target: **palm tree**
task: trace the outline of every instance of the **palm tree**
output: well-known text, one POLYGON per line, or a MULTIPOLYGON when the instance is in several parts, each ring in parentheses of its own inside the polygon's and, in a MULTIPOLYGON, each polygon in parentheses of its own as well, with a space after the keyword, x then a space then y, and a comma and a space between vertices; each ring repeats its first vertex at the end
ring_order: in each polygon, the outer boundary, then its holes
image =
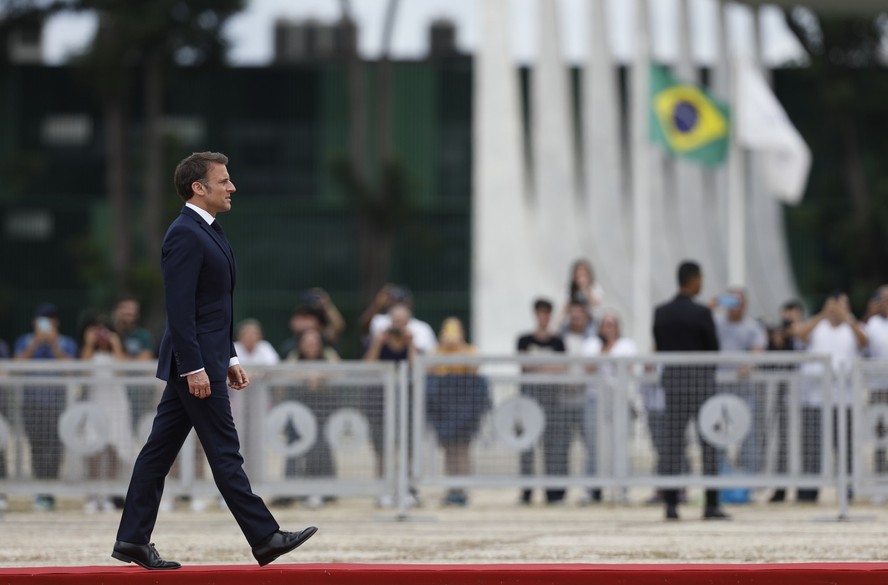
POLYGON ((820 269, 816 271, 821 277, 818 288, 833 289, 837 280, 854 279, 850 286, 853 299, 862 306, 875 287, 884 282, 886 217, 886 190, 873 155, 878 137, 884 135, 878 124, 878 113, 884 109, 883 99, 885 83, 879 75, 862 76, 862 72, 879 70, 884 64, 883 46, 888 38, 888 18, 823 14, 811 10, 786 8, 784 12, 786 23, 805 51, 806 67, 799 70, 799 76, 808 76, 816 89, 816 100, 829 115, 820 117, 816 125, 816 137, 829 137, 821 145, 821 156, 835 171, 824 175, 830 183, 828 187, 821 181, 808 185, 811 196, 799 209, 787 211, 791 217, 809 216, 808 225, 813 217, 819 217, 821 224, 814 232, 832 235, 834 247, 840 254, 843 274, 839 276, 820 269))
POLYGON ((105 133, 104 137, 107 156, 105 187, 112 220, 112 268, 117 292, 126 292, 134 286, 134 271, 138 263, 134 261, 133 217, 129 190, 131 171, 131 113, 129 106, 137 83, 141 80, 144 107, 143 114, 144 137, 140 151, 144 197, 142 211, 145 246, 152 267, 162 238, 162 217, 165 177, 162 128, 163 102, 167 68, 174 63, 195 67, 221 64, 227 47, 221 31, 227 19, 244 7, 244 0, 153 0, 149 2, 134 2, 127 0, 3 0, 3 18, 0 22, 0 41, 4 41, 12 28, 64 11, 95 11, 99 16, 99 29, 91 44, 75 62, 101 104, 105 133))
MULTIPOLYGON (((358 210, 357 229, 361 294, 364 300, 369 300, 387 279, 395 233, 410 212, 403 169, 396 159, 392 142, 392 123, 391 119, 393 88, 391 50, 400 0, 389 0, 386 6, 381 54, 377 66, 375 126, 376 152, 377 159, 372 166, 367 155, 369 128, 367 111, 366 68, 355 47, 348 57, 347 67, 350 119, 349 156, 334 162, 333 172, 358 210)), ((339 0, 343 22, 353 22, 350 0, 339 0)))

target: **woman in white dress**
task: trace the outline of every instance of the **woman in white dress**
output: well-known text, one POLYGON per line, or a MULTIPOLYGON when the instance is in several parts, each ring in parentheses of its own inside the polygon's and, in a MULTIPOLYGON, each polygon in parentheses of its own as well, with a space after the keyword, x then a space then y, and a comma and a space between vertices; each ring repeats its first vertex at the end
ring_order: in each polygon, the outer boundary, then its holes
MULTIPOLYGON (((616 364, 608 363, 600 367, 590 366, 590 373, 596 374, 596 381, 587 385, 584 413, 584 436, 587 454, 586 474, 593 477, 597 472, 597 460, 598 438, 601 418, 598 412, 599 395, 601 391, 614 388, 613 383, 617 373, 616 364)), ((586 357, 596 357, 601 356, 618 357, 633 356, 638 353, 633 339, 622 337, 619 318, 614 310, 604 310, 598 322, 598 335, 590 337, 584 341, 581 354, 586 357)), ((588 502, 601 502, 601 489, 589 489, 588 502)))
MULTIPOLYGON (((117 480, 121 473, 121 464, 131 463, 134 458, 134 439, 129 398, 125 387, 110 368, 105 368, 100 366, 126 360, 126 354, 120 337, 112 328, 108 319, 103 316, 97 316, 84 329, 81 354, 81 359, 100 365, 92 373, 94 377, 102 380, 89 385, 86 392, 86 401, 103 413, 108 424, 108 441, 105 448, 88 458, 89 478, 95 480, 117 480)), ((93 495, 88 497, 85 507, 86 512, 107 511, 114 509, 108 496, 93 495)))

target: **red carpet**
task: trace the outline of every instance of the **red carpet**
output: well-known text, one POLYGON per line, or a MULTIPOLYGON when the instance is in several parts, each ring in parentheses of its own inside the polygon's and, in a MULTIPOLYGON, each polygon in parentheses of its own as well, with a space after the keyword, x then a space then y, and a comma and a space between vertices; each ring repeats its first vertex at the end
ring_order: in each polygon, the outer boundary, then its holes
POLYGON ((724 565, 591 565, 587 564, 549 565, 431 565, 409 564, 398 565, 350 564, 277 564, 262 568, 242 565, 190 566, 174 571, 149 571, 133 566, 107 567, 0 568, 0 585, 27 584, 91 584, 114 585, 152 584, 213 585, 268 585, 279 584, 302 585, 884 585, 888 584, 888 563, 807 563, 802 564, 724 565))

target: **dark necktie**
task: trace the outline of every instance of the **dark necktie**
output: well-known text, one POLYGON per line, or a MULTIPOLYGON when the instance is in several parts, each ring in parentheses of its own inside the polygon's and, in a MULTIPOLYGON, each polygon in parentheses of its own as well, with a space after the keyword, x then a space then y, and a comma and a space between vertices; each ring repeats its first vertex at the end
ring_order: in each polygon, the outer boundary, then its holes
POLYGON ((225 234, 218 220, 214 220, 211 226, 223 239, 227 240, 225 236, 225 234))

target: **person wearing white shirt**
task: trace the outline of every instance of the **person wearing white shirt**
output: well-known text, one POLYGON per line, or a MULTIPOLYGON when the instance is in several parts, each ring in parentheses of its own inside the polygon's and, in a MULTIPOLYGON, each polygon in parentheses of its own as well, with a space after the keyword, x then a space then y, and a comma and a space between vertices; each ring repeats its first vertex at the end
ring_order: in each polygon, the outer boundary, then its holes
MULTIPOLYGON (((599 367, 590 365, 590 371, 597 374, 595 381, 587 386, 583 415, 583 433, 587 453, 586 474, 593 477, 597 472, 597 455, 599 431, 601 427, 598 406, 598 398, 601 391, 616 390, 623 391, 613 385, 617 372, 616 364, 608 363, 599 367)), ((637 355, 637 349, 633 340, 622 337, 618 315, 614 311, 604 310, 598 324, 598 335, 587 338, 582 344, 581 355, 587 357, 621 357, 637 355)), ((589 503, 601 501, 601 489, 589 489, 588 498, 589 503)))
POLYGON ((237 340, 233 343, 241 364, 248 365, 274 365, 279 363, 280 359, 276 350, 263 336, 261 325, 256 319, 245 319, 238 324, 236 336, 237 340))
MULTIPOLYGON (((719 394, 731 393, 741 398, 746 404, 751 415, 750 428, 742 442, 736 461, 737 466, 748 473, 759 473, 764 466, 765 453, 766 399, 764 385, 750 381, 751 366, 722 364, 719 368, 731 380, 719 383, 719 394)), ((723 353, 756 353, 764 351, 767 347, 767 332, 764 326, 746 314, 747 302, 746 290, 733 286, 726 294, 719 297, 717 302, 723 309, 723 314, 716 318, 716 331, 719 343, 719 351, 723 353)))
MULTIPOLYGON (((437 337, 433 329, 427 322, 417 319, 412 316, 412 311, 405 303, 396 303, 404 306, 411 313, 406 328, 411 333, 414 348, 417 352, 425 354, 434 352, 437 347, 437 337)), ((376 339, 378 335, 390 329, 392 325, 392 319, 390 313, 391 309, 390 307, 389 312, 375 315, 370 322, 370 339, 376 339)))
MULTIPOLYGON (((851 430, 849 385, 848 381, 853 360, 859 356, 868 343, 867 335, 850 310, 848 298, 844 293, 837 293, 827 298, 821 311, 806 322, 794 325, 791 332, 806 342, 809 353, 829 355, 836 385, 832 389, 831 404, 826 404, 823 387, 816 378, 824 371, 821 363, 804 363, 799 371, 808 379, 803 379, 802 392, 802 426, 804 433, 802 443, 802 455, 803 473, 819 473, 821 454, 821 409, 832 406, 834 426, 836 426, 839 413, 843 411, 848 420, 849 451, 851 430)), ((816 488, 798 489, 798 501, 816 501, 818 493, 816 488)), ((848 453, 848 464, 852 459, 848 453)))

